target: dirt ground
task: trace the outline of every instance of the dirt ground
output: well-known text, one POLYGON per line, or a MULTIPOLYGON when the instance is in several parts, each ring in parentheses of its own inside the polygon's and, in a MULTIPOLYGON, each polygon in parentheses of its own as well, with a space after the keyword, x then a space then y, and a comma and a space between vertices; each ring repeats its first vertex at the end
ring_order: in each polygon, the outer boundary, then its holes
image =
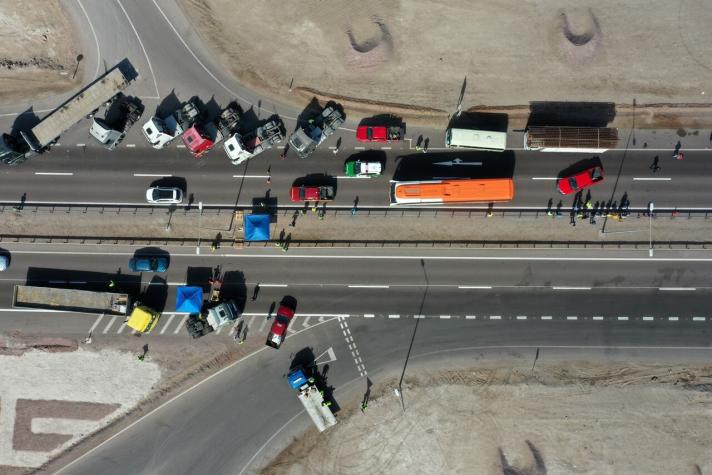
POLYGON ((316 90, 354 106, 353 99, 416 106, 426 115, 454 113, 461 96, 464 110, 474 106, 521 106, 533 101, 603 101, 621 105, 671 103, 705 103, 712 90, 708 80, 712 67, 712 33, 707 26, 712 22, 712 3, 701 0, 674 2, 635 0, 623 3, 611 0, 577 2, 574 9, 568 0, 476 0, 329 1, 309 0, 297 2, 234 0, 178 0, 202 38, 240 82, 302 105, 316 90))
POLYGON ((263 473, 272 474, 352 474, 375 473, 404 474, 439 474, 454 473, 528 475, 561 474, 700 474, 712 471, 712 443, 709 439, 712 402, 712 366, 676 366, 572 362, 563 364, 512 367, 496 366, 434 374, 425 374, 404 384, 406 411, 402 412, 400 400, 394 395, 395 380, 377 386, 364 414, 356 410, 349 415, 342 414, 338 425, 321 435, 314 430, 287 448, 263 473))
POLYGON ((79 43, 69 18, 61 6, 59 0, 0 0, 0 37, 4 41, 0 55, 0 101, 7 103, 19 103, 28 98, 34 99, 46 95, 65 92, 80 84, 83 72, 80 68, 73 80, 72 76, 77 62, 79 43))

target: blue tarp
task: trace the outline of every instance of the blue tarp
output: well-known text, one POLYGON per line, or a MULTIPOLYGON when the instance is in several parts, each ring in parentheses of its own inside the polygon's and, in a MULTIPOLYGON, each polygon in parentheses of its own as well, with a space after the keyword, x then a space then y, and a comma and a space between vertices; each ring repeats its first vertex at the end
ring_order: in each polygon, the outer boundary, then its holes
POLYGON ((203 301, 203 292, 201 287, 182 286, 177 287, 176 306, 176 312, 196 313, 200 313, 203 301))
POLYGON ((244 231, 245 241, 268 241, 270 238, 270 215, 266 214, 252 214, 244 216, 244 231))

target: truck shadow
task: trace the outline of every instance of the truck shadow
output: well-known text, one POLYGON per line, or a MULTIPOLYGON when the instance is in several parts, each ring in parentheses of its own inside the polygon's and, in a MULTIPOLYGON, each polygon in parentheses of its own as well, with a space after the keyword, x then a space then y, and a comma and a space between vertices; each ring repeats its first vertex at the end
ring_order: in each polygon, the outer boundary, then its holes
POLYGON ((209 267, 188 267, 186 273, 186 286, 201 287, 204 293, 210 292, 210 280, 213 276, 213 269, 209 267))
POLYGON ((606 127, 616 117, 616 107, 615 103, 607 102, 561 102, 535 101, 530 103, 530 113, 526 127, 535 126, 560 126, 583 127, 606 127))
POLYGON ((11 128, 10 135, 15 137, 19 137, 21 131, 28 131, 33 127, 40 122, 40 118, 34 111, 32 106, 25 111, 19 114, 15 119, 11 128))
POLYGON ((165 310, 166 306, 168 291, 168 287, 166 281, 162 276, 154 275, 146 286, 145 290, 139 298, 139 301, 154 310, 161 312, 165 310))
POLYGON ((181 102, 176 95, 175 90, 171 90, 169 94, 161 100, 156 109, 154 115, 155 115, 161 118, 167 117, 181 107, 181 102))
POLYGON ((241 314, 244 310, 247 298, 247 290, 244 273, 240 271, 227 271, 222 274, 223 283, 221 293, 224 300, 234 300, 239 311, 241 314))

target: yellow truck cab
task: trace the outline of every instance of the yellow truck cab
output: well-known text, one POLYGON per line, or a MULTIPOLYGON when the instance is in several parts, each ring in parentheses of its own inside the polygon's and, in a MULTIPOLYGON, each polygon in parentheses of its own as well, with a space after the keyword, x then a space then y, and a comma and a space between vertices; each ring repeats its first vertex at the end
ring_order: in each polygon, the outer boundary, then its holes
POLYGON ((141 333, 148 333, 156 327, 160 316, 159 312, 155 311, 148 307, 142 305, 138 305, 133 310, 126 324, 130 328, 141 333))

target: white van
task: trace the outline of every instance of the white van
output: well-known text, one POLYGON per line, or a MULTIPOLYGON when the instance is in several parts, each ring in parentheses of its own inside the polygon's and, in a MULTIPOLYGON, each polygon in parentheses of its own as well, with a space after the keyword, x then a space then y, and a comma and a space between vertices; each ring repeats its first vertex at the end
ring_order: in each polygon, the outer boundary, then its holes
POLYGON ((506 132, 502 132, 471 129, 451 128, 446 131, 445 143, 447 147, 454 148, 470 148, 493 151, 504 151, 506 148, 506 142, 507 136, 506 132))

